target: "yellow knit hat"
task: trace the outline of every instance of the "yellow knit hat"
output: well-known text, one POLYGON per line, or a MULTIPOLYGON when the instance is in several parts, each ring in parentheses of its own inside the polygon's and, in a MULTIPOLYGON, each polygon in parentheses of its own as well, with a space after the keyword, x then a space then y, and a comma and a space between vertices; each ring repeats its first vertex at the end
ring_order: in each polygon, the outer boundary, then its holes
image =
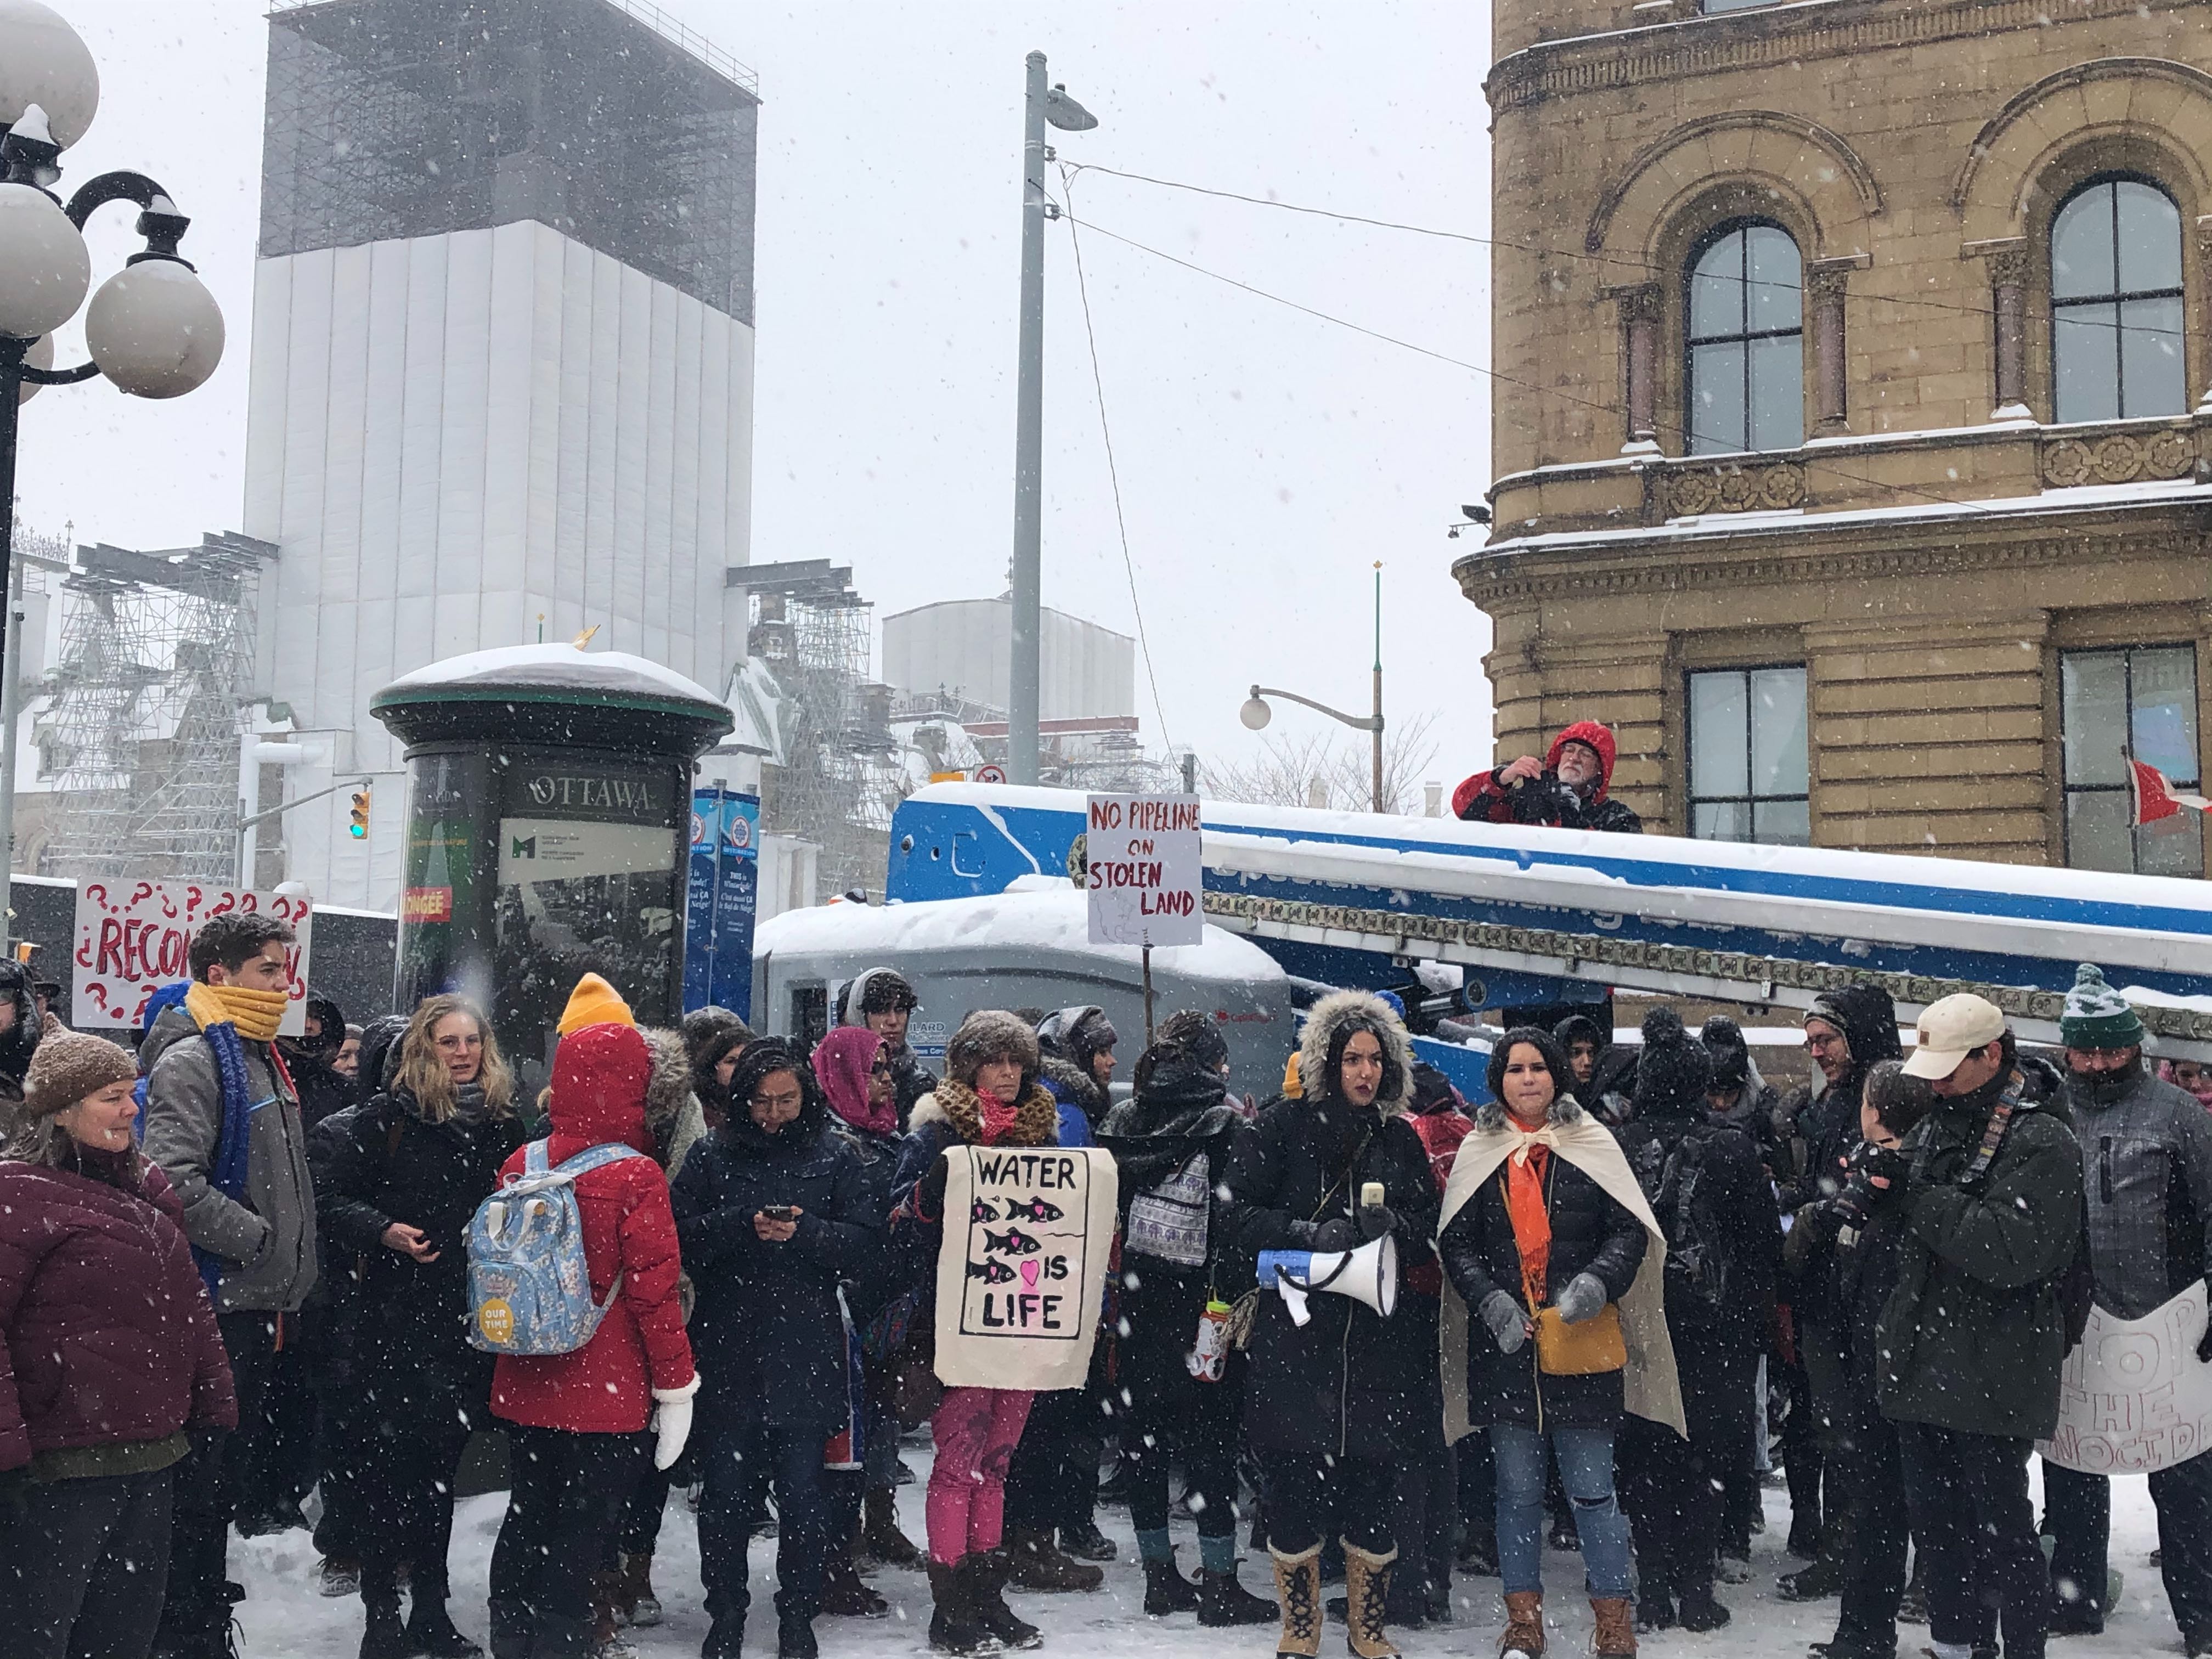
POLYGON ((635 1028, 636 1023, 627 1003, 605 979, 595 973, 587 973, 580 980, 572 993, 556 1030, 562 1036, 593 1024, 616 1024, 635 1028))
POLYGON ((1287 1061, 1283 1079, 1282 1092, 1285 1097, 1294 1099, 1302 1098, 1301 1059, 1298 1051, 1293 1050, 1287 1061))

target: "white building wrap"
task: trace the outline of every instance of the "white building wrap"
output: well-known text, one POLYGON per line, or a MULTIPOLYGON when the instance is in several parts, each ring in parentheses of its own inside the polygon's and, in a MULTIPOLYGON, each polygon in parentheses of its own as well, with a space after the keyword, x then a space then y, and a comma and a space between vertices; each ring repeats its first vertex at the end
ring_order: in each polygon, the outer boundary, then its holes
MULTIPOLYGON (((290 777, 293 799, 360 771, 398 769, 399 749, 367 711, 371 696, 399 676, 441 657, 538 639, 564 639, 597 623, 593 646, 635 653, 721 692, 744 633, 723 571, 748 562, 754 346, 750 325, 539 223, 526 222, 264 258, 257 270, 244 528, 282 547, 259 606, 258 683, 325 752, 290 777)), ((400 882, 401 778, 384 778, 366 843, 348 837, 346 792, 293 810, 283 822, 290 875, 327 902, 391 908, 400 882)))

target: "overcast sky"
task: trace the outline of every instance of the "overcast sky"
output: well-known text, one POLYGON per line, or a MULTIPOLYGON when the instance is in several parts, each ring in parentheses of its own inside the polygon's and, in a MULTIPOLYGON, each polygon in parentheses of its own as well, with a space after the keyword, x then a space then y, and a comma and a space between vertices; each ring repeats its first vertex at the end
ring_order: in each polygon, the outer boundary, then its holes
MULTIPOLYGON (((762 84, 754 559, 847 562, 880 617, 933 599, 1000 592, 1010 553, 1023 58, 1036 47, 1102 126, 1055 139, 1062 159, 1480 237, 1487 228, 1486 6, 1334 0, 1333 3, 860 3, 662 0, 662 7, 758 71, 762 84)), ((1227 761, 1251 750, 1235 714, 1248 683, 1263 679, 1360 713, 1367 707, 1371 564, 1384 562, 1388 713, 1394 725, 1432 712, 1442 747, 1429 775, 1450 779, 1489 762, 1488 625, 1450 582, 1445 526, 1487 482, 1487 395, 1481 376, 1301 314, 1091 233, 1082 246, 1135 574, 1170 738, 1227 761)), ((174 546, 240 523, 266 21, 253 0, 55 0, 91 44, 104 77, 101 115, 67 161, 70 177, 131 165, 161 179, 195 222, 185 246, 226 310, 230 344, 215 381, 187 399, 149 405, 92 385, 46 391, 26 410, 18 492, 26 524, 130 546, 174 546)), ((1487 361, 1487 250, 1088 173, 1074 187, 1078 217, 1255 287, 1466 362, 1487 361)), ((1064 223, 1048 229, 1044 592, 1047 604, 1133 632, 1069 236, 1064 223)), ((94 225, 95 283, 131 249, 128 212, 110 209, 94 225)), ((1162 730, 1139 659, 1139 710, 1152 744, 1162 730)), ((1285 710, 1279 732, 1320 717, 1285 710)))

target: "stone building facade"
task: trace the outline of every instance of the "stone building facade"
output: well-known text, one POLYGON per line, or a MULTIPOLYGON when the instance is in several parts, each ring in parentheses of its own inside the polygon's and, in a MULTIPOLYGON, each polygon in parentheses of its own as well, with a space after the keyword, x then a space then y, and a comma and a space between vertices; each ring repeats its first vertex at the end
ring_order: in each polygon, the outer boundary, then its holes
POLYGON ((1465 594, 1492 618, 1498 755, 1540 752, 1540 735, 1578 717, 1606 720, 1621 739, 1615 790, 1661 832, 2201 875, 2204 825, 2193 813, 2163 832, 2128 828, 2127 752, 2193 784, 2212 694, 2212 7, 2201 0, 1494 0, 1493 531, 1453 568, 1465 594))

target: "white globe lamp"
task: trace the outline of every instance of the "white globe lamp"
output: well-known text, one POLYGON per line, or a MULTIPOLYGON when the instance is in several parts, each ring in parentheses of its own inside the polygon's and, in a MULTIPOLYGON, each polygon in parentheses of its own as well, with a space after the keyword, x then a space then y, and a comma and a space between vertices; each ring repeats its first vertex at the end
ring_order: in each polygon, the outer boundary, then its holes
MULTIPOLYGON (((25 355, 25 365, 43 371, 52 369, 55 354, 52 338, 51 335, 41 337, 31 344, 25 355)), ((27 380, 21 382, 19 392, 19 404, 27 403, 42 389, 39 383, 27 380)))
POLYGON ((86 315, 85 335, 90 356, 103 374, 125 392, 149 398, 170 398, 191 392, 206 381, 221 361, 225 341, 224 321, 216 301, 190 267, 176 259, 147 258, 110 276, 94 296, 86 315))
POLYGON ((1246 728, 1254 731, 1262 730, 1271 723, 1273 708, 1264 700, 1255 694, 1240 707, 1240 720, 1246 728))
POLYGON ((33 105, 45 110, 53 142, 64 149, 76 143, 90 126, 98 108, 100 89, 97 66, 82 39, 61 15, 40 0, 0 0, 0 122, 14 125, 33 105))

